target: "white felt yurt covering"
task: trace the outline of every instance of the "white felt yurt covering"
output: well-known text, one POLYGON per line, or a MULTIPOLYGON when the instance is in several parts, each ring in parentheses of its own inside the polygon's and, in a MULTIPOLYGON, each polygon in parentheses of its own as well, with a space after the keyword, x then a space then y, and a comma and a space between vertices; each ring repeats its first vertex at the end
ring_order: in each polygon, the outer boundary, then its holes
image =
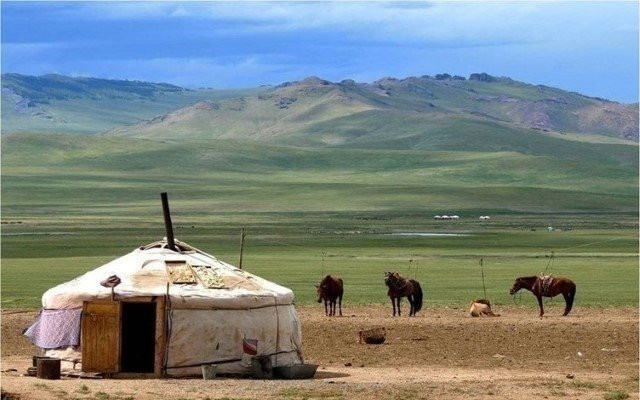
MULTIPOLYGON (((166 375, 173 376, 195 375, 200 373, 200 365, 225 361, 218 366, 218 373, 247 373, 250 365, 243 359, 243 339, 258 339, 258 355, 270 355, 274 366, 292 365, 302 363, 300 323, 293 304, 294 295, 291 290, 237 268, 182 242, 176 241, 179 252, 167 249, 167 241, 163 240, 137 249, 73 280, 50 289, 42 296, 43 309, 82 309, 83 301, 111 299, 111 289, 101 286, 100 282, 113 275, 121 278, 121 283, 114 288, 116 300, 145 296, 166 296, 168 326, 167 331, 165 358, 163 368, 166 375), (193 271, 204 270, 202 274, 194 273, 197 282, 187 284, 173 283, 167 265, 188 264, 193 271)), ((81 347, 47 350, 47 355, 77 360, 81 358, 81 347)))

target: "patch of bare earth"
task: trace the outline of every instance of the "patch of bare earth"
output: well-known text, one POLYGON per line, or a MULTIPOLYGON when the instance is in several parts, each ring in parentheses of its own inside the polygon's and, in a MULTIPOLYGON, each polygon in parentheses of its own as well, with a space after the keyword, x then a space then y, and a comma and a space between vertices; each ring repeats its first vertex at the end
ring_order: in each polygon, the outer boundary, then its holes
POLYGON ((321 364, 315 379, 302 381, 270 381, 224 378, 208 381, 196 379, 132 380, 82 380, 65 378, 58 381, 47 381, 22 376, 36 350, 19 333, 35 317, 35 313, 2 313, 2 371, 15 368, 17 372, 2 372, 2 390, 25 399, 218 399, 428 399, 538 399, 555 398, 578 399, 603 399, 617 393, 638 400, 638 309, 576 309, 567 317, 561 317, 561 308, 549 308, 545 317, 539 320, 536 309, 511 307, 498 310, 503 316, 495 318, 471 318, 461 309, 425 309, 415 318, 390 316, 390 307, 376 306, 345 308, 343 317, 326 317, 320 307, 298 307, 303 329, 304 352, 307 362, 321 364), (379 326, 387 327, 387 341, 380 346, 357 343, 359 330, 379 326))

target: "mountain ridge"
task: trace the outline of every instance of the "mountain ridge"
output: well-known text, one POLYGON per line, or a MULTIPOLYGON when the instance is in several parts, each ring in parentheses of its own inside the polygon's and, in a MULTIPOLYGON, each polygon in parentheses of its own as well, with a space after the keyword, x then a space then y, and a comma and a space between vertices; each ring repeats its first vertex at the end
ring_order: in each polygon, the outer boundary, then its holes
POLYGON ((2 74, 2 101, 3 133, 26 131, 92 133, 153 138, 270 140, 281 144, 335 146, 371 146, 372 138, 383 139, 380 130, 387 129, 385 142, 409 141, 409 146, 416 146, 448 127, 450 134, 465 135, 464 131, 453 132, 456 126, 467 127, 470 123, 487 131, 497 125, 512 130, 515 135, 530 131, 576 138, 599 135, 638 142, 638 104, 625 104, 542 85, 534 85, 481 72, 472 74, 467 78, 446 73, 402 78, 384 77, 369 83, 349 79, 333 82, 314 76, 274 86, 242 90, 219 91, 208 89, 188 89, 166 83, 90 78, 75 78, 58 75, 34 77, 17 74, 2 74), (397 121, 390 127, 384 120, 397 121))
POLYGON ((155 83, 133 80, 117 80, 86 77, 72 77, 55 74, 36 76, 9 73, 1 75, 2 85, 2 133, 29 132, 39 132, 93 134, 107 131, 120 126, 131 125, 206 99, 225 98, 257 93, 265 89, 250 89, 228 90, 203 89, 193 90, 166 83, 155 83))
MULTIPOLYGON (((353 144, 381 128, 381 123, 375 123, 369 118, 362 118, 375 111, 382 118, 398 119, 397 129, 403 131, 406 125, 396 117, 405 115, 408 123, 417 117, 423 120, 423 136, 428 136, 430 129, 445 118, 493 126, 497 123, 517 132, 525 130, 563 134, 593 134, 638 141, 638 122, 637 105, 628 105, 591 97, 542 85, 532 85, 505 78, 483 74, 472 74, 470 79, 448 75, 412 77, 401 79, 386 76, 371 83, 358 83, 352 80, 345 80, 336 83, 312 76, 299 81, 285 82, 257 96, 197 104, 133 126, 118 128, 109 134, 152 138, 226 138, 256 140, 270 139, 282 143, 301 145, 332 145, 353 144), (341 131, 327 122, 344 123, 345 119, 352 118, 360 126, 341 131)), ((416 126, 416 136, 420 133, 416 126)))

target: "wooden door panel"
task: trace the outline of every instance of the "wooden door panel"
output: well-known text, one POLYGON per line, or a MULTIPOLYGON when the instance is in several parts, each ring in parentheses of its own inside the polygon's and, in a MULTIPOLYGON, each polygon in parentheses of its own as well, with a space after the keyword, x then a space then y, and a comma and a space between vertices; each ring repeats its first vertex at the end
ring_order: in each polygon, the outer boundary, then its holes
POLYGON ((85 301, 83 307, 81 339, 82 353, 82 370, 85 372, 102 372, 111 373, 119 371, 120 359, 120 329, 121 307, 120 302, 112 301, 85 301))

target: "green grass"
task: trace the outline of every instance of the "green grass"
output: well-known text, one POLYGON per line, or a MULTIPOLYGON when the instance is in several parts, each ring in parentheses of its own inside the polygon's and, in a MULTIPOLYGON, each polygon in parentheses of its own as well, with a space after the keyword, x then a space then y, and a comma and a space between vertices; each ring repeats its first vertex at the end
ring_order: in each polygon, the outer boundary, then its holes
MULTIPOLYGON (((516 276, 539 274, 549 265, 549 273, 571 277, 578 285, 576 307, 636 306, 638 300, 637 239, 635 229, 575 229, 571 231, 549 232, 543 229, 534 231, 517 228, 488 228, 479 223, 470 223, 455 228, 470 231, 470 236, 456 237, 397 237, 380 234, 352 234, 334 222, 334 230, 309 233, 304 226, 276 225, 272 222, 249 226, 243 263, 246 270, 295 290, 297 304, 312 304, 315 299, 314 285, 325 274, 339 274, 345 281, 345 306, 387 302, 386 292, 382 279, 384 271, 395 270, 421 281, 427 306, 465 306, 470 299, 484 297, 478 261, 483 257, 487 296, 498 305, 514 304, 508 290, 516 276), (553 249, 554 257, 550 264, 548 256, 553 249)), ((123 229, 118 222, 105 220, 102 224, 77 225, 65 227, 31 224, 5 225, 3 240, 2 281, 2 307, 37 307, 42 293, 48 288, 68 280, 162 236, 164 231, 160 220, 145 229, 123 229), (33 228, 42 233, 49 232, 70 233, 59 235, 29 234, 33 228), (28 234, 10 236, 8 231, 28 234)), ((234 224, 182 225, 175 216, 177 237, 230 263, 237 264, 238 235, 234 224)), ((403 227, 411 230, 443 232, 442 228, 426 221, 414 225, 400 219, 390 218, 386 230, 378 228, 379 221, 362 220, 348 229, 368 231, 373 223, 380 232, 396 231, 403 227)), ((535 306, 535 300, 525 292, 517 304, 535 306)), ((556 299, 547 304, 562 306, 562 299, 556 299)))
MULTIPOLYGON (((346 287, 345 305, 386 302, 382 273, 393 269, 417 278, 423 285, 428 306, 465 306, 471 298, 483 296, 477 259, 485 258, 487 294, 496 304, 513 304, 507 292, 515 276, 543 272, 552 249, 556 255, 549 271, 574 278, 578 285, 576 307, 636 306, 638 302, 637 147, 565 141, 577 147, 559 147, 549 156, 507 152, 295 148, 224 140, 175 142, 96 136, 18 134, 4 137, 2 147, 2 307, 37 307, 43 291, 165 235, 158 193, 168 190, 177 237, 234 264, 237 259, 237 232, 242 225, 248 228, 245 262, 247 270, 294 289, 299 305, 314 302, 314 285, 325 272, 344 276, 346 287), (394 237, 381 235, 393 232, 469 232, 469 237, 394 237), (433 221, 433 214, 460 214, 459 221, 433 221), (491 214, 490 222, 480 223, 478 215, 491 214), (547 225, 561 230, 548 233, 547 225)), ((534 300, 523 294, 522 304, 534 306, 534 300)))
POLYGON ((610 391, 606 393, 605 392, 604 399, 607 400, 624 400, 629 398, 629 394, 625 391, 617 390, 613 391, 610 391))
POLYGON ((154 200, 163 189, 172 192, 187 212, 303 212, 362 211, 418 213, 536 213, 635 213, 637 209, 637 147, 628 146, 566 142, 576 146, 547 157, 511 152, 429 151, 295 148, 229 141, 203 141, 165 142, 126 138, 35 135, 20 134, 4 138, 2 150, 3 216, 55 215, 59 218, 76 215, 101 215, 115 213, 121 217, 143 218, 156 209, 154 200))
POLYGON ((91 392, 91 391, 87 385, 83 384, 82 384, 78 390, 75 391, 78 393, 83 394, 87 394, 91 392))

